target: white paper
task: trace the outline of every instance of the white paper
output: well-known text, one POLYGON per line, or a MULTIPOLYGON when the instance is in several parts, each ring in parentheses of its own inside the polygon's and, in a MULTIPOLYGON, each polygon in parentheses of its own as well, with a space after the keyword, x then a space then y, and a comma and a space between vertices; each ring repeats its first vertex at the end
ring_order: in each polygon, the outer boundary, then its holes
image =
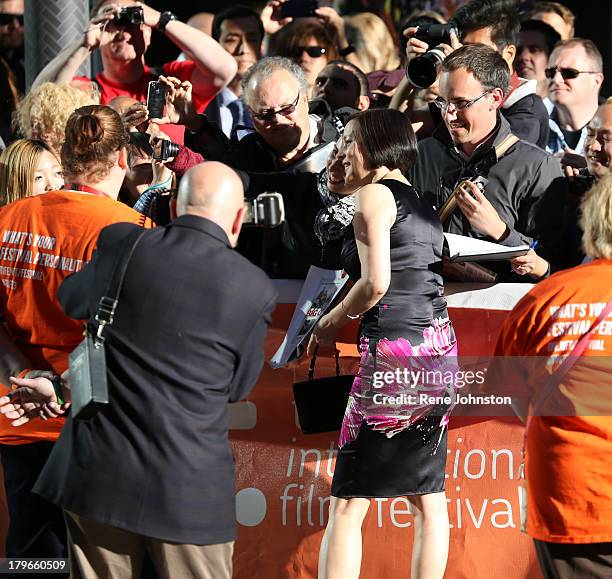
POLYGON ((443 233, 449 249, 449 257, 451 261, 491 260, 506 259, 526 254, 530 249, 529 245, 523 245, 511 247, 474 238, 450 233, 443 233))
POLYGON ((282 367, 296 357, 296 351, 298 347, 309 335, 318 320, 323 314, 339 292, 349 279, 346 275, 342 277, 342 270, 327 270, 311 265, 305 280, 292 318, 282 344, 269 362, 270 366, 275 369, 282 367))

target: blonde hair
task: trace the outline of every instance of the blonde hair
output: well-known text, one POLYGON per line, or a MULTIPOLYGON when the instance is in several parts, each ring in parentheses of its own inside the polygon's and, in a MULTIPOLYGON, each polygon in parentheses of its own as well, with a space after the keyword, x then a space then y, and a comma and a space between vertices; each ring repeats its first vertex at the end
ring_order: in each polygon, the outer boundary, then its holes
POLYGON ((582 242, 585 253, 589 256, 596 258, 612 259, 612 173, 608 173, 596 181, 586 194, 581 204, 581 213, 580 224, 583 231, 582 242))
POLYGON ((52 152, 44 142, 38 140, 20 139, 10 144, 0 155, 0 207, 17 200, 32 196, 34 188, 34 179, 40 158, 44 151, 52 152))
POLYGON ((84 105, 98 104, 100 99, 99 92, 92 83, 88 86, 84 83, 78 86, 58 83, 46 82, 30 91, 20 103, 15 114, 15 123, 17 132, 24 137, 44 140, 58 155, 64 141, 66 121, 74 110, 84 105))
POLYGON ((345 17, 345 21, 352 41, 356 48, 356 52, 363 66, 361 68, 365 74, 377 70, 395 70, 400 64, 399 51, 388 28, 383 20, 375 14, 368 12, 363 12, 345 17))

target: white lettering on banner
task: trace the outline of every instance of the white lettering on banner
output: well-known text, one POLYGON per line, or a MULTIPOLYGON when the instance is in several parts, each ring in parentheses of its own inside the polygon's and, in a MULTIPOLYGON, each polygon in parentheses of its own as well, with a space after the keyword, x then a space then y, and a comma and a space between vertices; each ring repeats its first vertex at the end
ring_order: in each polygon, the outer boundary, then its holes
MULTIPOLYGON (((337 452, 337 445, 332 441, 327 451, 317 448, 290 448, 285 475, 288 480, 281 497, 281 526, 312 527, 325 527, 328 517, 329 485, 337 452)), ((448 457, 446 479, 468 483, 485 479, 493 481, 517 480, 515 457, 513 452, 508 448, 494 449, 470 448, 465 447, 463 438, 457 436, 454 447, 447 450, 448 457)), ((453 489, 458 496, 447 498, 451 528, 463 528, 467 526, 477 529, 493 527, 499 529, 516 527, 514 514, 520 512, 520 494, 516 500, 506 497, 493 496, 476 499, 461 496, 461 487, 457 486, 453 489)), ((378 527, 389 525, 400 528, 408 527, 413 524, 411 507, 407 497, 383 498, 374 498, 373 504, 378 527)))

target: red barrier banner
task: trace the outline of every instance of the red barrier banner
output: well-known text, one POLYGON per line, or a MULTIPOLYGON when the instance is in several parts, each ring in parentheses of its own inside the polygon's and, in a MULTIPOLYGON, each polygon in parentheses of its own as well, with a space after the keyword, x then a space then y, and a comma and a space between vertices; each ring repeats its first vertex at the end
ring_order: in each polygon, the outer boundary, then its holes
MULTIPOLYGON (((234 426, 231 436, 236 458, 238 539, 234 559, 236 579, 310 579, 316 577, 319 549, 328 516, 329 496, 337 449, 338 433, 303 435, 299 429, 292 396, 292 383, 306 379, 308 360, 277 371, 265 368, 255 388, 240 410, 233 408, 234 426)), ((523 426, 514 418, 483 418, 451 417, 447 454, 446 489, 451 529, 450 549, 446 577, 454 579, 469 578, 535 579, 541 577, 530 538, 520 532, 521 483, 519 476, 523 426)), ((361 577, 371 579, 393 579, 409 577, 413 523, 409 502, 405 497, 373 499, 363 527, 364 548, 361 577)), ((462 355, 490 355, 503 321, 516 299, 509 303, 496 310, 489 304, 484 307, 452 307, 450 311, 462 355)), ((357 324, 343 329, 340 345, 342 373, 356 372, 358 360, 355 342, 357 324)), ((277 309, 266 347, 268 357, 276 351, 291 315, 293 305, 281 304, 277 309)), ((318 356, 317 377, 334 375, 334 359, 318 356)))

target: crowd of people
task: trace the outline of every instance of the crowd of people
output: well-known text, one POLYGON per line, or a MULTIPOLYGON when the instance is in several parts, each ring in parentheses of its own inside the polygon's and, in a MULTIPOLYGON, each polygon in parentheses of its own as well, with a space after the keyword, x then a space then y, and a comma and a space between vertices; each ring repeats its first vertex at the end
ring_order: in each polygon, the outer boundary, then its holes
MULTIPOLYGON (((605 318, 612 305, 612 99, 601 94, 606 66, 592 39, 575 37, 573 13, 559 1, 468 0, 404 14, 397 24, 385 11, 346 13, 324 5, 301 15, 306 3, 272 0, 259 8, 231 3, 217 14, 197 13, 185 24, 172 13, 128 0, 97 0, 87 29, 42 69, 26 93, 23 69, 23 0, 0 0, 1 151, 0 170, 0 379, 7 394, 0 399, 0 453, 10 519, 6 557, 65 557, 70 554, 72 577, 172 577, 231 578, 235 535, 234 466, 228 438, 227 404, 247 396, 262 369, 264 339, 277 296, 269 277, 303 279, 311 265, 346 271, 349 290, 319 319, 309 339, 308 356, 333 343, 340 328, 358 318, 360 362, 342 425, 327 526, 320 549, 319 579, 357 579, 361 565, 361 528, 372 498, 407 496, 415 517, 411 577, 442 579, 450 540, 444 488, 448 421, 453 406, 375 403, 372 381, 377 365, 447 367, 460 351, 444 297, 445 281, 536 283, 508 317, 495 350, 499 356, 580 356, 612 354, 612 332, 605 318), (72 416, 69 357, 86 333, 101 336, 104 325, 109 402, 87 421, 72 416), (512 247, 525 246, 523 255, 460 269, 445 257, 445 232, 512 247), (242 227, 247 204, 269 190, 281 194, 285 220, 275 228, 242 227), (161 33, 182 53, 158 68, 146 63, 147 49, 161 33), (565 322, 589 318, 585 330, 559 345, 558 309, 565 322), (94 78, 76 77, 78 68, 95 52, 103 65, 94 78), (147 95, 153 82, 166 94, 163 112, 149 111, 147 95), (108 318, 108 296, 125 255, 129 260, 108 318), (601 347, 588 349, 585 340, 597 331, 601 347)), ((612 418, 595 414, 527 418, 527 524, 545 577, 605 577, 612 570, 612 462, 612 418)), ((513 377, 527 385, 526 396, 537 407, 549 375, 525 376, 517 365, 513 377)), ((408 385, 385 383, 382 394, 397 397, 408 385)), ((425 385, 443 397, 453 385, 425 385)), ((590 380, 609 388, 609 376, 603 373, 590 380)), ((517 403, 517 414, 524 420, 530 412, 517 403)))

